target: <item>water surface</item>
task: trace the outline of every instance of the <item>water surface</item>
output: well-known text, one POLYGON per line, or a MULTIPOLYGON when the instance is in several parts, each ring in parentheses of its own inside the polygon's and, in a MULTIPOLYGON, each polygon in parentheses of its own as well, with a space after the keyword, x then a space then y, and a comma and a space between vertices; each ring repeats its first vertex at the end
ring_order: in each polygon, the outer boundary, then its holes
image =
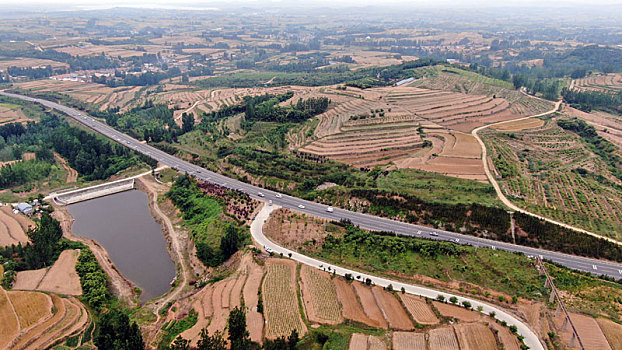
POLYGON ((106 249, 111 260, 123 276, 135 283, 142 291, 140 300, 145 301, 165 294, 170 288, 170 283, 176 273, 175 266, 168 253, 160 224, 155 221, 150 212, 147 195, 139 190, 131 190, 74 204, 68 206, 68 210, 75 220, 72 229, 74 235, 95 240, 106 249))

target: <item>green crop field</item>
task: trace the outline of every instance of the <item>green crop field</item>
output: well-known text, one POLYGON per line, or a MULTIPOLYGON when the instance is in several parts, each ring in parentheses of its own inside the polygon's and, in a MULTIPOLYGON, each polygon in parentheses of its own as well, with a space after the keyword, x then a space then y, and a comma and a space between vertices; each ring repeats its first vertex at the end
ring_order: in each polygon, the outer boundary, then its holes
POLYGON ((554 121, 548 121, 542 128, 509 133, 504 132, 486 131, 483 135, 490 150, 494 165, 501 175, 500 184, 506 196, 519 206, 534 212, 574 225, 618 239, 622 239, 622 188, 619 181, 602 158, 592 152, 581 140, 579 136, 558 126, 554 121))

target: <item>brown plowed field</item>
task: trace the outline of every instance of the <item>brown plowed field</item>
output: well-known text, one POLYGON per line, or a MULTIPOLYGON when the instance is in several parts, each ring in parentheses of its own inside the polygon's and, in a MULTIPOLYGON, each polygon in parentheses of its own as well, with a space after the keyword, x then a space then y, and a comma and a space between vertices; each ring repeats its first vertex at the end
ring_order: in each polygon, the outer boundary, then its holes
POLYGON ((497 350, 498 348, 496 340, 492 332, 487 325, 480 323, 466 323, 464 324, 460 324, 454 325, 454 327, 461 350, 497 350))
POLYGON ((241 305, 242 289, 246 281, 247 277, 246 271, 242 271, 244 272, 237 278, 236 282, 233 286, 230 293, 229 304, 229 308, 232 309, 241 305))
POLYGON ((367 349, 368 337, 368 336, 364 334, 354 333, 351 337, 349 345, 349 350, 356 350, 367 349))
POLYGON ((19 333, 19 322, 17 316, 14 311, 9 298, 6 292, 0 286, 0 348, 4 349, 19 333))
POLYGON ((213 317, 210 323, 208 328, 209 334, 213 334, 217 331, 223 331, 226 325, 226 323, 229 313, 228 305, 224 305, 222 304, 224 292, 231 283, 235 283, 235 280, 230 278, 230 279, 220 281, 214 284, 214 288, 212 297, 213 313, 213 317))
POLYGON ((17 216, 22 214, 14 214, 11 212, 9 207, 4 207, 0 211, 0 246, 6 246, 14 244, 17 245, 20 243, 24 244, 28 242, 28 238, 23 227, 21 226, 19 220, 18 222, 17 216))
POLYGON ((13 214, 11 208, 7 206, 2 206, 4 207, 0 207, 0 212, 3 212, 9 216, 15 219, 19 224, 24 232, 27 232, 30 227, 34 227, 35 223, 30 219, 23 215, 19 214, 13 214))
POLYGON ((38 339, 42 336, 62 319, 65 317, 66 311, 66 305, 63 299, 53 294, 51 296, 53 306, 57 309, 53 316, 30 330, 27 334, 21 335, 18 340, 13 346, 14 349, 23 349, 38 339))
POLYGON ((196 298, 191 307, 197 312, 197 324, 181 333, 181 337, 190 341, 191 346, 196 346, 200 333, 203 328, 207 328, 210 322, 211 310, 211 295, 213 287, 211 284, 203 288, 200 292, 195 295, 196 298), (206 308, 210 312, 206 315, 206 308))
POLYGON ((262 338, 264 320, 262 315, 257 311, 258 297, 258 292, 261 285, 261 281, 263 277, 263 269, 258 265, 251 261, 248 267, 248 277, 243 289, 243 296, 244 302, 247 308, 246 312, 247 322, 247 327, 252 341, 261 342, 262 338))
POLYGON ((342 322, 343 318, 341 314, 341 309, 334 286, 329 276, 326 272, 320 271, 306 265, 301 265, 301 289, 304 306, 306 310, 309 321, 313 322, 331 324, 337 324, 342 322))
POLYGON ((80 252, 79 248, 74 250, 66 250, 61 253, 58 259, 46 273, 38 287, 39 290, 47 291, 65 295, 69 295, 78 296, 82 294, 80 279, 75 269, 75 265, 77 261, 80 252))
MULTIPOLYGON (((586 349, 612 350, 596 319, 592 317, 574 313, 570 313, 570 316, 581 340, 586 349)), ((554 322, 560 336, 564 344, 569 344, 571 336, 570 326, 568 325, 565 332, 561 332, 563 321, 563 317, 561 316, 554 318, 554 322)))
POLYGON ((382 312, 371 289, 358 282, 351 283, 357 294, 366 315, 373 320, 379 323, 381 328, 388 328, 388 323, 384 317, 382 312))
POLYGON ((368 349, 371 350, 386 350, 386 346, 384 342, 381 341, 378 337, 370 335, 368 338, 368 349))
MULTIPOLYGON (((46 348, 63 339, 82 330, 89 324, 90 320, 89 314, 81 303, 74 298, 60 298, 52 293, 51 298, 53 304, 56 309, 56 313, 50 318, 50 314, 40 319, 39 323, 34 323, 32 329, 21 335, 17 341, 11 349, 37 349, 46 348)), ((52 307, 46 299, 48 303, 47 307, 52 307)))
POLYGON ((443 303, 434 301, 433 304, 435 308, 439 311, 442 316, 449 317, 453 317, 461 321, 466 322, 472 322, 480 320, 481 314, 475 311, 468 310, 462 307, 446 303, 443 303))
POLYGON ((12 304, 17 314, 20 323, 20 327, 22 330, 27 329, 41 320, 51 314, 52 302, 49 296, 45 294, 36 292, 20 291, 9 291, 8 294, 12 304))
POLYGON ((490 323, 494 329, 498 332, 497 335, 499 339, 503 346, 503 350, 520 350, 521 345, 516 335, 513 334, 508 328, 501 325, 495 322, 490 323))
POLYGON ((501 131, 519 131, 527 129, 538 128, 544 126, 544 121, 540 119, 535 118, 523 119, 525 120, 514 121, 503 123, 493 126, 492 127, 493 129, 501 131))
POLYGON ((36 270, 30 270, 17 272, 14 284, 13 285, 13 289, 18 290, 36 290, 49 268, 43 268, 36 270))
POLYGON ((452 327, 443 327, 431 330, 428 332, 429 336, 428 342, 429 350, 455 350, 460 349, 459 345, 452 327))
POLYGON ((417 323, 427 325, 431 325, 438 324, 439 321, 435 314, 427 303, 423 298, 416 296, 408 294, 399 294, 401 299, 405 306, 412 316, 417 323))
POLYGON ((427 350, 426 345, 425 334, 421 333, 405 332, 394 332, 392 342, 393 350, 427 350))
POLYGON ((408 315, 400 303, 394 295, 386 291, 382 288, 378 286, 375 286, 371 289, 375 299, 390 327, 394 329, 403 330, 413 330, 414 326, 408 315))
POLYGON ((597 318, 596 320, 604 334, 611 348, 615 350, 622 349, 622 325, 607 319, 603 318, 597 318))
POLYGON ((339 278, 334 278, 333 282, 335 286, 338 298, 342 306, 342 311, 344 318, 363 323, 373 327, 382 327, 381 323, 370 318, 365 314, 361 305, 352 286, 346 282, 339 278))
POLYGON ((298 306, 298 300, 296 290, 296 262, 284 259, 268 259, 266 262, 267 272, 263 282, 262 293, 264 301, 264 315, 266 318, 266 329, 265 334, 266 338, 272 339, 282 336, 288 336, 294 328, 301 336, 305 334, 307 330, 305 325, 302 321, 298 306))

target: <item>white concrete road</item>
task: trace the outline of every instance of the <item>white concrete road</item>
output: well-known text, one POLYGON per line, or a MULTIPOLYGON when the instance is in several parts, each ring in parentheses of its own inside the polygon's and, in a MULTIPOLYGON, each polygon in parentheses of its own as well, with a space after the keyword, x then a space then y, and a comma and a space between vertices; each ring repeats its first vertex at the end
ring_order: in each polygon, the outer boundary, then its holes
POLYGON ((522 253, 528 256, 538 256, 544 260, 549 260, 570 268, 601 275, 606 275, 618 279, 622 278, 622 264, 604 260, 594 259, 513 244, 415 225, 337 208, 332 212, 328 212, 326 205, 313 202, 251 185, 205 169, 171 155, 120 132, 80 111, 49 101, 0 91, 0 95, 8 96, 40 104, 60 111, 84 125, 124 146, 139 152, 156 160, 161 164, 191 175, 200 180, 217 184, 229 188, 239 190, 248 194, 252 197, 263 201, 272 200, 274 204, 299 211, 337 221, 344 219, 350 220, 354 224, 366 229, 376 231, 386 231, 408 236, 424 237, 428 239, 451 241, 456 243, 522 253))
POLYGON ((272 211, 281 207, 274 205, 265 205, 251 224, 251 234, 258 247, 269 248, 277 255, 281 253, 287 258, 291 252, 291 259, 310 266, 320 269, 320 265, 325 269, 329 267, 331 272, 334 270, 338 275, 352 274, 354 276, 361 276, 361 280, 371 279, 374 284, 384 287, 392 285, 394 289, 399 291, 403 288, 408 293, 434 299, 439 295, 443 295, 447 300, 453 296, 457 298, 460 305, 464 301, 470 302, 474 310, 481 306, 482 308, 482 313, 489 314, 492 312, 496 313, 495 317, 502 321, 506 321, 508 325, 515 325, 518 329, 518 334, 524 337, 524 342, 532 350, 545 350, 538 337, 527 325, 511 314, 497 307, 475 299, 440 291, 425 287, 417 286, 376 276, 370 274, 333 265, 301 254, 282 247, 268 239, 263 232, 263 226, 272 211))

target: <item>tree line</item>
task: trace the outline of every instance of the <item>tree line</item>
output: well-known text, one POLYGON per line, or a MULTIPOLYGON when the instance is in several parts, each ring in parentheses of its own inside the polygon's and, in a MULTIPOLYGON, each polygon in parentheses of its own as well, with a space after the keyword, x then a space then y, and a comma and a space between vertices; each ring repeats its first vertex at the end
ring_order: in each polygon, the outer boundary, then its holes
POLYGON ((72 168, 88 180, 94 180, 105 179, 118 172, 132 166, 140 164, 145 157, 137 154, 98 135, 93 134, 63 122, 56 113, 45 113, 40 116, 40 122, 30 122, 25 126, 19 123, 11 123, 0 126, 0 146, 11 150, 18 160, 24 150, 35 152, 36 160, 20 162, 0 168, 0 181, 4 186, 27 183, 49 173, 51 166, 55 161, 51 150, 55 151, 68 161, 72 168))
POLYGON ((561 95, 566 103, 570 104, 573 107, 589 113, 593 109, 603 109, 607 111, 612 111, 618 114, 622 114, 622 92, 618 92, 617 94, 612 94, 595 91, 583 91, 571 90, 567 88, 563 88, 561 91, 561 95))

